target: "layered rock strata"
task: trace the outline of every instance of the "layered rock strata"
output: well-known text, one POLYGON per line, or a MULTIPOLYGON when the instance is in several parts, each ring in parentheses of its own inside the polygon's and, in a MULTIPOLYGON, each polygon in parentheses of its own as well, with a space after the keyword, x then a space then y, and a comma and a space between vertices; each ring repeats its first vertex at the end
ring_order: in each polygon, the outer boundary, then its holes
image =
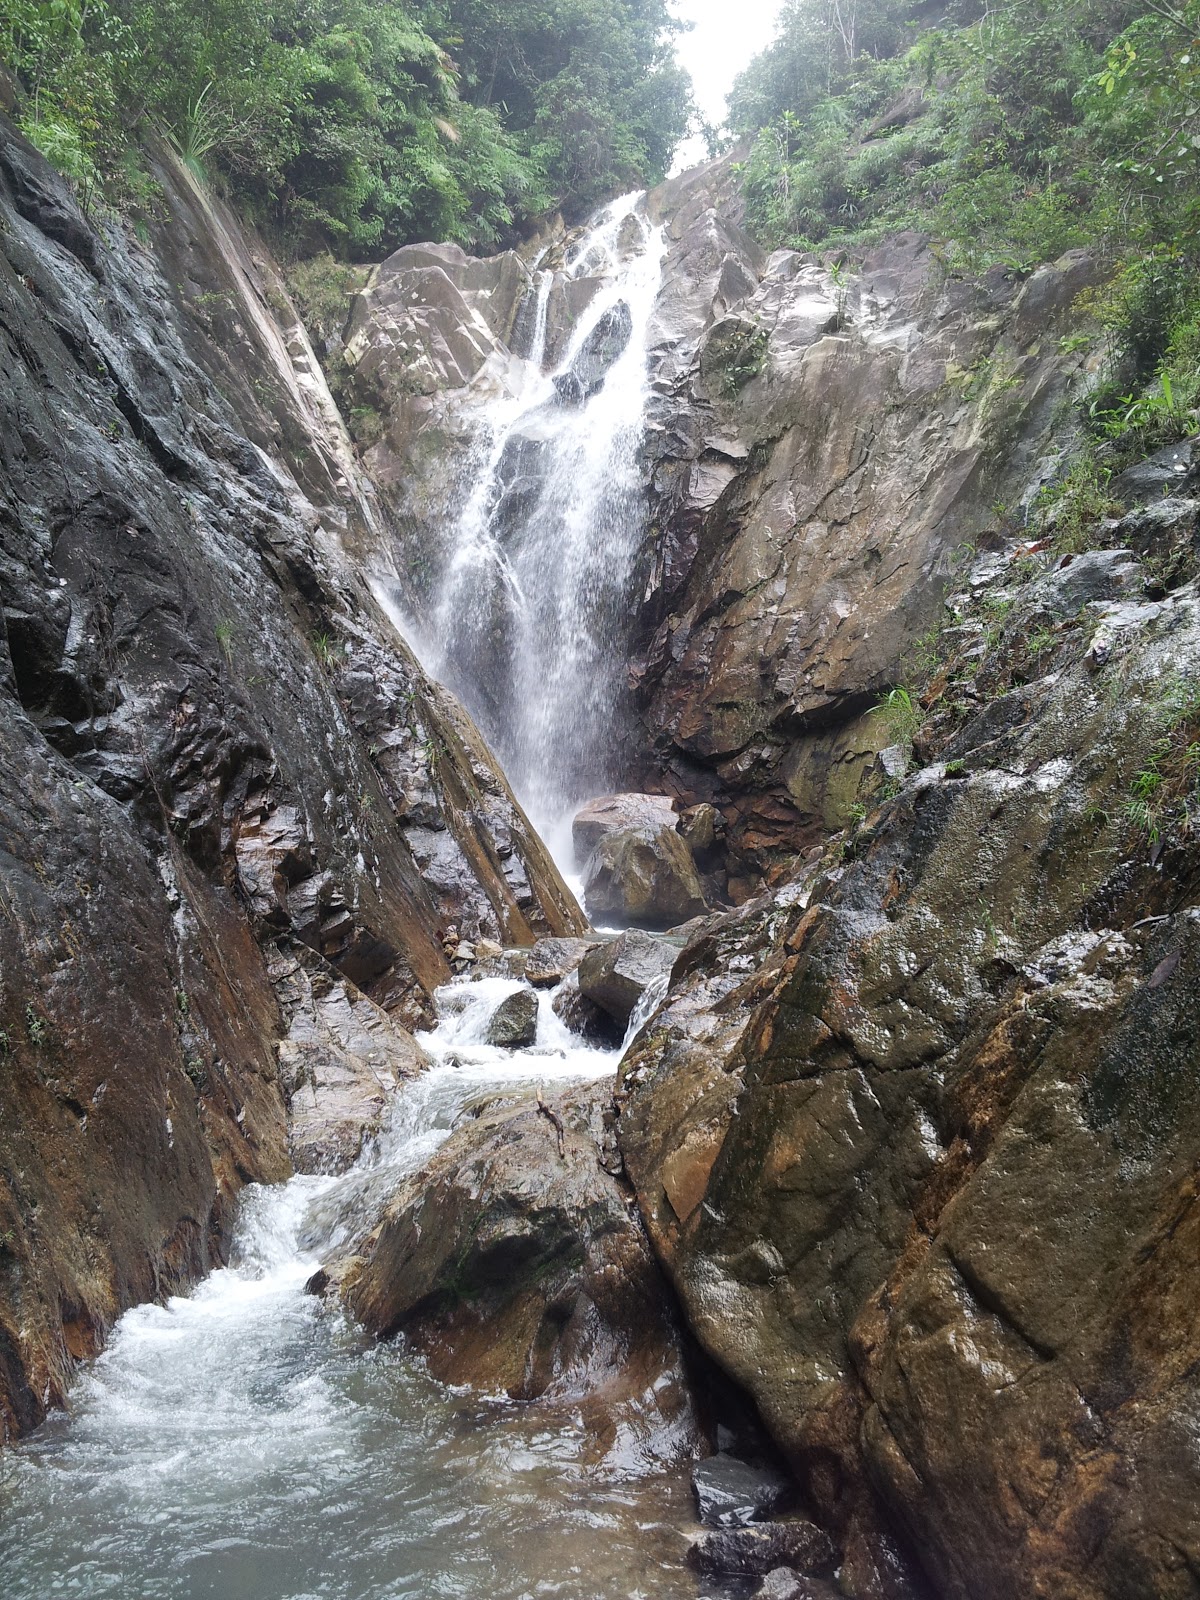
POLYGON ((141 233, 119 219, 89 219, 41 157, 0 121, 0 738, 4 744, 0 926, 0 1434, 34 1426, 125 1305, 164 1294, 221 1260, 238 1185, 287 1176, 286 1088, 275 1054, 286 1029, 267 966, 277 944, 309 951, 320 980, 388 1014, 397 1030, 431 1018, 431 990, 449 974, 439 934, 445 924, 517 944, 582 931, 583 919, 462 708, 430 682, 343 553, 352 532, 378 526, 376 508, 301 325, 265 252, 164 153, 154 168, 161 196, 141 233))

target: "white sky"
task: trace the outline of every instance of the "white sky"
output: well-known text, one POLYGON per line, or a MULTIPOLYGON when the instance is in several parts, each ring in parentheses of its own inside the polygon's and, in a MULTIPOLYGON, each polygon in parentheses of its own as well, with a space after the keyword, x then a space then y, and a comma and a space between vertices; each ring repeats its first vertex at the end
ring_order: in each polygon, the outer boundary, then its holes
POLYGON ((771 41, 781 0, 673 0, 671 10, 679 19, 695 23, 692 32, 677 37, 676 52, 693 79, 696 100, 708 119, 718 126, 725 118, 725 99, 737 74, 771 41))

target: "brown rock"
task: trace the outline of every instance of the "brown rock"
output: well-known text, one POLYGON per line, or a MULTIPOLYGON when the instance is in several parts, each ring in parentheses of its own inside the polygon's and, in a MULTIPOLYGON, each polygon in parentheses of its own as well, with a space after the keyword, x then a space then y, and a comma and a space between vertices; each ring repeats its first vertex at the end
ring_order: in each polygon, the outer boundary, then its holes
POLYGON ((423 1171, 401 1184, 343 1287, 349 1309, 373 1332, 385 1338, 401 1332, 442 1380, 580 1407, 604 1450, 619 1444, 642 1460, 681 1459, 692 1451, 698 1438, 670 1299, 624 1185, 605 1169, 605 1116, 612 1090, 602 1084, 555 1097, 548 1103, 565 1124, 564 1154, 560 1156, 553 1122, 530 1102, 486 1112, 454 1134, 423 1171))
POLYGON ((1196 846, 1177 830, 1158 871, 1154 847, 1101 819, 1118 815, 1162 728, 1161 686, 1173 663, 1200 653, 1200 605, 1189 587, 1163 603, 1099 602, 1094 631, 1052 674, 983 709, 953 736, 967 773, 951 781, 931 766, 864 822, 852 860, 830 855, 816 877, 712 921, 684 951, 656 1025, 625 1057, 618 1091, 620 1144, 651 1234, 702 1344, 751 1392, 818 1512, 844 1539, 846 1583, 873 1597, 922 1593, 913 1555, 945 1600, 1001 1600, 1026 1592, 1091 1600, 1183 1600, 1195 1582, 1179 1551, 1200 1548, 1200 1473, 1182 1445, 1196 1404, 1196 1318, 1187 1308, 1200 1123, 1186 1088, 1200 1068, 1194 997, 1200 981, 1196 846), (1121 713, 1097 676, 1119 633, 1121 713))

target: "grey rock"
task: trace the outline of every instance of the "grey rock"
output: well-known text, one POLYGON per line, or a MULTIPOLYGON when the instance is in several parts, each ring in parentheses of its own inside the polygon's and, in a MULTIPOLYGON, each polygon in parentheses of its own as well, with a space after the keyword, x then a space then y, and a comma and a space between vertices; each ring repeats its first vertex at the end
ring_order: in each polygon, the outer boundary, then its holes
POLYGON ((572 825, 572 840, 577 863, 583 865, 602 839, 612 834, 632 830, 643 830, 652 837, 665 827, 674 828, 677 823, 674 801, 668 796, 636 793, 623 793, 598 797, 588 801, 575 815, 572 825))
POLYGON ((602 926, 632 927, 662 931, 679 926, 709 909, 705 890, 689 848, 673 827, 663 827, 654 832, 638 827, 604 835, 586 861, 583 873, 585 908, 593 923, 602 926))
POLYGON ((1167 495, 1177 495, 1196 486, 1195 440, 1187 440, 1164 448, 1128 468, 1111 481, 1109 488, 1114 497, 1128 507, 1147 504, 1167 495))
POLYGON ((710 1527, 722 1527, 748 1524, 779 1508, 788 1495, 790 1486, 780 1474, 770 1468, 754 1466, 740 1458, 721 1452, 699 1463, 692 1469, 692 1480, 700 1521, 710 1527))
POLYGON ((625 1027, 594 1001, 580 993, 578 970, 567 975, 552 999, 552 1009, 571 1031, 592 1043, 604 1046, 614 1046, 621 1043, 625 1027))
POLYGON ((600 318, 567 372, 555 377, 554 382, 560 401, 571 406, 581 404, 600 389, 609 370, 627 347, 632 331, 632 316, 627 304, 622 300, 600 318))
POLYGON ((789 1567, 779 1567, 769 1572, 756 1592, 754 1600, 840 1600, 840 1592, 830 1584, 802 1574, 789 1567))
POLYGON ((556 986, 570 973, 574 971, 592 946, 592 942, 580 939, 543 938, 538 940, 525 958, 524 975, 535 988, 556 986))
POLYGON ((629 930, 610 942, 596 947, 582 961, 577 973, 579 991, 582 996, 596 1004, 623 1029, 628 1023, 637 1002, 648 985, 658 976, 669 973, 679 953, 678 946, 637 930, 629 930))
POLYGON ((1128 551, 1121 549, 1088 550, 1065 560, 1036 584, 1030 597, 1030 603, 1035 612, 1058 618, 1075 616, 1085 605, 1095 602, 1115 600, 1136 592, 1141 588, 1144 575, 1139 563, 1128 551))
POLYGON ((507 996, 499 1005, 489 1021, 485 1037, 488 1045, 516 1049, 532 1045, 536 1040, 539 1005, 537 994, 530 988, 522 988, 507 996))

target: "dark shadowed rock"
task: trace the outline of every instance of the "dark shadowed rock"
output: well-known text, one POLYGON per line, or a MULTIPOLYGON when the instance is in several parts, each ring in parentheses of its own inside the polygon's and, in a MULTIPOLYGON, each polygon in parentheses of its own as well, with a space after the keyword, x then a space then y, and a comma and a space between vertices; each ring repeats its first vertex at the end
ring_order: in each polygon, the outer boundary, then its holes
POLYGON ((811 1522, 798 1519, 711 1531, 701 1536, 691 1547, 688 1554, 689 1564, 699 1571, 711 1574, 745 1577, 763 1576, 780 1567, 795 1568, 806 1576, 823 1577, 832 1573, 838 1562, 838 1552, 828 1535, 811 1522))
POLYGON ((569 1029, 590 1042, 604 1046, 615 1046, 621 1043, 626 1025, 616 1019, 597 1003, 580 992, 578 970, 567 976, 552 1001, 553 1010, 569 1029))
POLYGON ((679 952, 677 945, 636 930, 629 930, 607 943, 597 946, 586 955, 578 970, 579 991, 584 997, 598 1005, 622 1028, 626 1026, 639 999, 649 984, 658 977, 668 975, 679 952))
POLYGON ((338 1269, 348 1307, 371 1331, 385 1338, 402 1332, 439 1378, 521 1398, 579 1408, 601 1447, 629 1468, 690 1456, 698 1438, 670 1297, 624 1184, 605 1169, 612 1153, 610 1085, 605 1083, 554 1097, 549 1103, 565 1124, 563 1155, 551 1120, 530 1102, 499 1107, 459 1129, 418 1174, 401 1183, 376 1231, 360 1245, 358 1258, 338 1269))
POLYGON ((488 1022, 485 1036, 487 1044, 507 1048, 522 1048, 533 1044, 536 1038, 538 1019, 538 997, 531 988, 522 988, 507 996, 500 1004, 488 1022))
POLYGON ((757 1467, 734 1456, 722 1452, 699 1463, 692 1468, 692 1479, 700 1521, 711 1528, 744 1525, 766 1516, 782 1504, 789 1494, 790 1485, 780 1474, 767 1467, 757 1467))
POLYGON ((566 405, 580 405, 601 388, 609 370, 626 348, 632 333, 632 318, 629 306, 622 300, 603 315, 585 341, 567 372, 556 376, 553 383, 560 399, 566 405))

